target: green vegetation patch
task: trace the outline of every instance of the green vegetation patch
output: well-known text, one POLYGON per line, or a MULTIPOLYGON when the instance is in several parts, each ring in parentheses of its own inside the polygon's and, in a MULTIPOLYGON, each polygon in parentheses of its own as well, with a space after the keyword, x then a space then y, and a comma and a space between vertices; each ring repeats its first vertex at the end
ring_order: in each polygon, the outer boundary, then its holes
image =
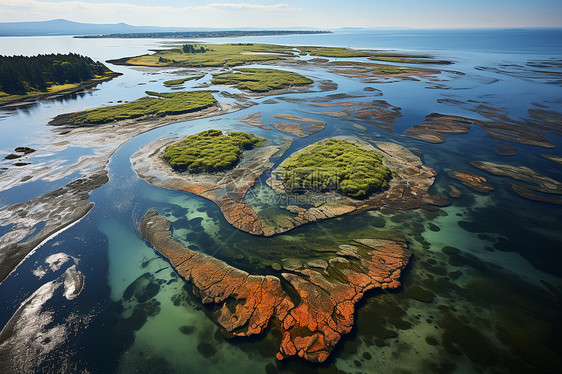
POLYGON ((392 177, 392 171, 382 163, 383 155, 373 150, 369 150, 349 141, 334 139, 329 139, 309 146, 284 161, 280 165, 282 172, 281 178, 284 186, 288 191, 294 192, 313 191, 317 192, 334 191, 353 198, 364 198, 376 191, 387 187, 392 177))
POLYGON ((254 135, 241 132, 230 132, 226 135, 219 130, 212 129, 188 137, 178 142, 166 147, 163 158, 175 169, 181 171, 188 171, 192 173, 213 172, 228 170, 234 167, 239 161, 244 150, 252 149, 266 140, 254 135))
POLYGON ((204 75, 200 75, 198 76, 188 77, 179 79, 164 81, 163 84, 168 87, 171 86, 180 85, 188 81, 200 79, 205 76, 204 75))
POLYGON ((342 57, 346 58, 357 57, 368 57, 374 55, 370 52, 362 51, 338 47, 322 47, 307 46, 303 47, 297 47, 300 51, 309 53, 309 54, 314 56, 331 57, 342 57))
POLYGON ((172 66, 176 65, 192 67, 236 66, 250 63, 274 60, 293 55, 290 51, 292 47, 288 47, 275 45, 247 43, 239 43, 237 44, 221 44, 193 45, 193 51, 200 51, 195 53, 191 52, 191 48, 183 46, 180 48, 159 51, 151 55, 144 55, 127 59, 125 63, 130 65, 151 66, 172 66))
POLYGON ((75 123, 89 123, 98 124, 127 119, 136 118, 147 115, 157 115, 161 116, 166 115, 180 114, 198 111, 216 105, 217 102, 212 94, 207 91, 188 91, 168 93, 159 93, 149 91, 145 92, 152 97, 145 97, 128 103, 107 107, 99 108, 78 113, 75 119, 75 123))
POLYGON ((214 84, 219 84, 234 85, 238 88, 245 89, 255 92, 266 92, 276 89, 280 89, 292 86, 302 86, 312 84, 314 81, 297 73, 282 70, 262 68, 241 68, 232 73, 228 73, 215 75, 211 81, 214 84))

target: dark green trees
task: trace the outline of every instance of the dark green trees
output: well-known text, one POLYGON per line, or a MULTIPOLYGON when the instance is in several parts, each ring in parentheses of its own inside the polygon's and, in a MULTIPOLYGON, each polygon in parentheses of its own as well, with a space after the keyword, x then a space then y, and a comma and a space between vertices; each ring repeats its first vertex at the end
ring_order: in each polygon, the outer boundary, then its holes
POLYGON ((32 56, 0 56, 0 91, 10 94, 24 94, 31 91, 46 91, 49 86, 73 83, 78 83, 90 80, 98 76, 102 76, 111 72, 106 66, 99 62, 95 62, 91 58, 72 53, 68 54, 55 54, 32 56))
POLYGON ((196 45, 188 44, 184 44, 182 47, 183 54, 184 53, 204 53, 208 50, 203 46, 202 46, 198 48, 197 47, 196 45))

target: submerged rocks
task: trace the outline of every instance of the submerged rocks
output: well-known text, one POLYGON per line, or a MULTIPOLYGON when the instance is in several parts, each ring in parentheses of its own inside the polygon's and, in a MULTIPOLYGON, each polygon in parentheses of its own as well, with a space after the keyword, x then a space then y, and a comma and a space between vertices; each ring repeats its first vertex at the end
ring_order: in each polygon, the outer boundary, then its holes
POLYGON ((562 156, 546 154, 542 154, 542 157, 547 160, 557 163, 562 165, 562 156))
POLYGON ((354 102, 348 101, 332 102, 309 104, 321 108, 337 108, 340 110, 334 111, 329 111, 321 112, 320 114, 336 118, 347 121, 356 122, 361 122, 362 124, 374 126, 392 134, 395 121, 402 116, 400 107, 394 106, 383 100, 376 100, 369 102, 354 102))
POLYGON ((327 123, 324 121, 318 120, 311 118, 287 114, 280 114, 273 117, 286 120, 293 122, 277 122, 270 124, 275 128, 280 131, 286 132, 301 137, 305 137, 316 133, 324 129, 327 123))
POLYGON ((32 153, 36 151, 37 150, 27 147, 17 147, 13 151, 17 153, 11 153, 5 156, 4 159, 7 160, 11 160, 20 158, 24 156, 32 153))
POLYGON ((408 287, 405 291, 405 295, 415 300, 420 301, 425 303, 429 303, 433 301, 433 294, 430 292, 418 286, 411 286, 413 287, 408 287))
POLYGON ((449 171, 448 173, 449 177, 459 180, 462 184, 475 190, 482 193, 487 193, 496 189, 490 185, 485 177, 478 175, 474 173, 470 172, 449 171))
POLYGON ((416 125, 408 129, 404 133, 405 135, 412 138, 432 143, 443 143, 445 139, 446 135, 457 134, 466 134, 470 132, 471 125, 459 118, 450 116, 444 116, 437 113, 433 113, 426 116, 424 122, 420 125, 416 125))
POLYGON ((562 183, 558 181, 543 175, 525 166, 516 166, 504 164, 500 164, 484 161, 473 161, 471 165, 495 175, 509 177, 526 183, 510 182, 514 191, 521 196, 532 200, 545 202, 562 205, 562 199, 554 197, 549 195, 562 195, 562 183), (540 195, 535 192, 539 192, 547 195, 540 195))
MULTIPOLYGON (((328 261, 310 261, 307 269, 297 260, 288 260, 283 263, 286 272, 281 274, 291 292, 284 291, 279 277, 251 275, 211 256, 191 250, 172 237, 170 230, 170 222, 152 209, 140 221, 140 233, 160 253, 167 258, 179 274, 193 285, 194 293, 200 297, 203 303, 215 305, 212 317, 221 328, 221 332, 227 337, 252 335, 261 333, 273 318, 278 319, 282 332, 282 343, 276 358, 281 359, 291 356, 298 356, 313 362, 324 362, 342 335, 351 331, 354 321, 355 305, 367 290, 375 288, 387 289, 400 287, 399 278, 411 255, 404 241, 377 239, 356 239, 350 244, 341 245, 338 255, 328 261)), ((202 355, 214 355, 209 350, 197 347, 202 355)))
POLYGON ((456 186, 450 185, 449 184, 449 188, 448 195, 452 198, 459 198, 462 196, 462 192, 455 187, 456 186))
POLYGON ((183 325, 184 326, 180 326, 178 329, 181 333, 185 335, 189 335, 193 333, 195 330, 195 326, 191 326, 183 325))
POLYGON ((209 358, 215 355, 217 352, 216 348, 211 344, 206 342, 200 342, 197 347, 198 352, 204 357, 209 358))

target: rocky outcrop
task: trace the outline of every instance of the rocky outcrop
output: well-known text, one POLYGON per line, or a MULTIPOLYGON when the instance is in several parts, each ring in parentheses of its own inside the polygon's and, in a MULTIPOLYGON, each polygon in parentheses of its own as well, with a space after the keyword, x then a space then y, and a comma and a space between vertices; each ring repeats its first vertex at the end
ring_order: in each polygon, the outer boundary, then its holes
POLYGON ((494 190, 494 187, 490 185, 485 177, 476 174, 471 172, 449 171, 448 174, 451 178, 459 180, 462 184, 477 191, 481 193, 487 193, 494 190))
POLYGON ((303 137, 314 134, 324 129, 327 123, 323 121, 311 118, 299 116, 288 114, 279 114, 274 116, 275 118, 287 120, 293 122, 281 122, 279 121, 272 124, 272 126, 281 131, 293 134, 298 136, 303 137))
POLYGON ((262 116, 260 113, 254 113, 244 117, 240 122, 263 129, 269 129, 274 128, 280 131, 301 137, 312 135, 324 129, 327 123, 324 121, 318 120, 311 118, 287 114, 283 114, 275 115, 274 118, 283 119, 292 122, 285 122, 279 121, 267 123, 261 122, 262 116))
MULTIPOLYGON (((485 120, 476 119, 459 116, 434 113, 430 115, 432 121, 436 121, 442 123, 452 123, 478 126, 485 130, 488 136, 508 141, 547 148, 555 148, 556 146, 547 139, 547 134, 552 134, 559 135, 562 133, 559 125, 553 116, 542 116, 531 110, 529 117, 522 120, 515 120, 509 117, 506 111, 484 105, 480 105, 475 108, 469 108, 479 115, 485 118, 485 120)), ((461 102, 454 102, 455 105, 464 104, 461 102)), ((466 104, 467 110, 470 105, 466 104)), ((414 136, 416 132, 414 128, 414 136)))
POLYGON ((543 154, 542 157, 547 160, 557 163, 562 165, 562 156, 555 155, 543 154))
POLYGON ((397 119, 402 116, 400 107, 394 106, 383 100, 375 100, 371 102, 353 102, 343 101, 339 102, 310 104, 310 105, 323 108, 339 107, 343 109, 335 111, 326 111, 318 114, 339 118, 341 120, 356 122, 374 126, 389 133, 393 133, 393 127, 397 119))
POLYGON ((408 129, 404 133, 404 135, 416 139, 432 143, 440 143, 444 142, 446 135, 459 134, 464 134, 469 133, 471 126, 463 120, 449 116, 444 116, 436 113, 432 113, 425 118, 424 122, 420 125, 416 125, 408 129))
POLYGON ((562 183, 539 173, 525 166, 516 166, 505 164, 500 164, 484 161, 474 161, 470 163, 476 167, 498 176, 506 176, 525 183, 511 181, 510 183, 514 191, 521 196, 532 200, 545 202, 562 205, 562 199, 548 195, 562 195, 562 183), (542 195, 535 192, 538 192, 547 195, 542 195))
POLYGON ((368 290, 375 288, 388 289, 400 286, 399 278, 411 255, 404 242, 379 239, 358 239, 341 245, 335 256, 328 261, 310 261, 307 268, 301 264, 291 267, 287 266, 281 276, 286 281, 285 286, 293 289, 292 296, 283 288, 279 277, 270 275, 251 275, 209 255, 191 250, 172 237, 170 230, 170 222, 152 209, 140 220, 140 234, 162 255, 167 258, 179 274, 193 285, 194 292, 200 297, 203 303, 214 305, 212 316, 226 337, 247 336, 261 333, 272 320, 277 320, 283 333, 281 345, 276 358, 281 359, 291 356, 298 356, 313 362, 324 362, 343 334, 350 332, 354 322, 355 305, 368 290))

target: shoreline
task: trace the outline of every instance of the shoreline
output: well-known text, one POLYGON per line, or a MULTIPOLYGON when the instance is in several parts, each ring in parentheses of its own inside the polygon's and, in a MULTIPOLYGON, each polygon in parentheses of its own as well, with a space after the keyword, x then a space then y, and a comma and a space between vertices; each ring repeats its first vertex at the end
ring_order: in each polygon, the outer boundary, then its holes
MULTIPOLYGON (((0 284, 13 272, 17 270, 19 264, 39 246, 81 219, 92 209, 94 204, 88 201, 91 192, 109 181, 107 166, 114 152, 126 142, 135 137, 148 131, 176 123, 190 120, 217 116, 237 110, 245 109, 248 105, 228 105, 224 106, 219 105, 196 112, 171 116, 157 117, 150 120, 143 118, 140 127, 138 120, 126 120, 90 127, 59 127, 61 133, 55 135, 59 142, 66 141, 65 148, 85 144, 91 146, 96 144, 96 140, 92 138, 92 131, 98 136, 97 142, 106 146, 98 155, 71 165, 61 171, 57 171, 54 177, 48 167, 43 176, 59 179, 76 171, 81 171, 81 177, 56 190, 38 196, 25 202, 7 206, 0 210, 0 224, 4 226, 13 224, 13 228, 0 238, 0 284), (36 227, 41 221, 46 221, 45 227, 36 233, 36 227), (116 135, 116 124, 123 131, 116 135), (24 243, 18 242, 26 238, 24 243), (72 213, 62 214, 68 211, 72 213)), ((5 183, 4 187, 12 188, 21 184, 21 169, 17 169, 15 175, 2 175, 11 179, 11 183, 5 183)))

